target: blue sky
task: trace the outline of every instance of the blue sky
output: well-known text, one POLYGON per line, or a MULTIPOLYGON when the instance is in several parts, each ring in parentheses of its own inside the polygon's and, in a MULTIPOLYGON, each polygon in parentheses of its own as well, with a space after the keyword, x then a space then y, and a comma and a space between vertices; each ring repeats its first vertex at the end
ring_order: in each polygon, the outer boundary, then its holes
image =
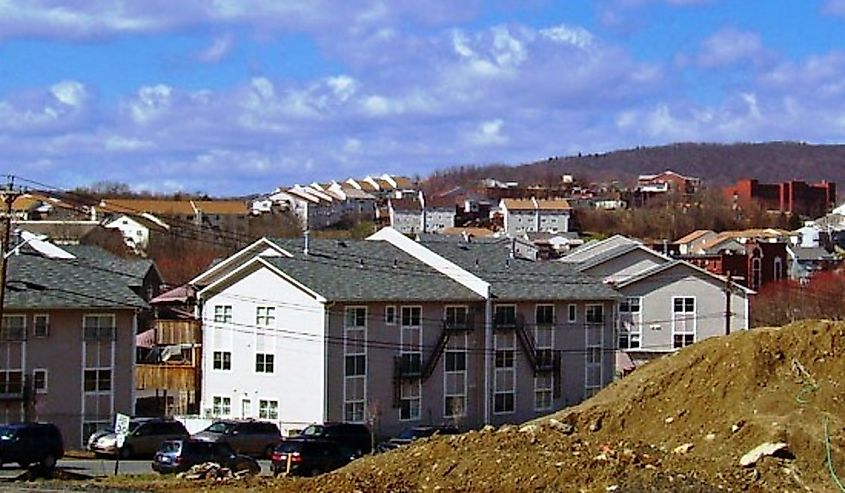
POLYGON ((263 193, 281 186, 384 173, 425 176, 437 169, 461 164, 520 163, 552 156, 687 141, 726 142, 784 140, 840 144, 845 133, 845 0, 425 0, 239 0, 56 1, 0 0, 0 146, 7 173, 63 188, 105 180, 124 182, 141 191, 203 191, 217 195, 263 193))

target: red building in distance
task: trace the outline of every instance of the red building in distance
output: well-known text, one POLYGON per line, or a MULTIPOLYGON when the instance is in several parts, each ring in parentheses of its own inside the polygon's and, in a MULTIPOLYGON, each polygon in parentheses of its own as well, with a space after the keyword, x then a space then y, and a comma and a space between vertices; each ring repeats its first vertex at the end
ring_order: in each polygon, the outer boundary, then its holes
POLYGON ((836 204, 836 183, 824 181, 812 184, 795 180, 772 184, 764 184, 755 179, 744 179, 739 181, 734 185, 724 189, 725 196, 739 206, 746 206, 754 202, 759 204, 767 210, 779 211, 784 213, 810 217, 819 217, 830 211, 836 204))

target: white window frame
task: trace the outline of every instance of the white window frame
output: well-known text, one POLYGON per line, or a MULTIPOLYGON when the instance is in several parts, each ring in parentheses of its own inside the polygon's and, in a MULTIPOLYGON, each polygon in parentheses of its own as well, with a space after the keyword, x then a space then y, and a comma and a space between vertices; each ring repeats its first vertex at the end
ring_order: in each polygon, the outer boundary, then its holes
POLYGON ((398 324, 397 317, 398 317, 397 308, 395 305, 386 305, 385 308, 385 325, 394 326, 398 324), (392 310, 392 317, 389 315, 392 310))
POLYGON ((516 389, 517 383, 516 379, 517 373, 516 332, 513 331, 494 333, 494 381, 493 410, 493 415, 509 415, 515 413, 517 408, 516 395, 516 389), (512 401, 513 405, 512 410, 496 411, 496 396, 500 394, 512 394, 512 401), (512 357, 510 366, 502 367, 496 367, 496 352, 501 351, 511 351, 512 357), (510 374, 511 389, 499 389, 499 374, 504 376, 510 374))
MULTIPOLYGON (((409 356, 415 356, 419 360, 420 370, 422 370, 423 358, 422 348, 423 334, 423 307, 419 305, 402 305, 399 311, 400 337, 400 359, 409 356), (411 313, 418 310, 418 316, 415 324, 413 315, 408 317, 410 323, 406 325, 405 315, 406 309, 411 313), (410 337, 414 332, 416 332, 416 337, 410 337)), ((422 387, 420 379, 400 383, 400 394, 399 421, 417 421, 421 418, 422 398, 422 387), (410 401, 409 414, 403 417, 402 413, 405 401, 410 401), (413 387, 413 392, 405 392, 413 387)))
POLYGON ((762 282, 762 257, 753 257, 751 261, 751 278, 750 287, 755 290, 759 289, 762 282))
POLYGON ((541 323, 537 315, 540 308, 551 308, 551 322, 542 322, 542 325, 546 326, 556 326, 556 308, 554 304, 550 303, 540 303, 535 305, 534 315, 535 319, 535 325, 541 325, 541 323))
POLYGON ((241 401, 241 414, 242 418, 248 418, 252 417, 252 402, 250 398, 243 398, 241 401))
POLYGON ((109 395, 113 393, 115 389, 114 372, 112 367, 108 366, 109 367, 85 367, 83 370, 82 390, 85 395, 109 395), (94 381, 95 383, 95 390, 86 390, 86 372, 96 372, 94 381), (100 372, 104 371, 109 371, 109 389, 100 389, 100 372))
POLYGON ((347 422, 362 423, 367 419, 366 412, 368 371, 367 352, 367 338, 368 306, 347 306, 344 310, 344 367, 343 396, 343 420, 347 422), (364 375, 355 375, 349 376, 345 375, 346 363, 346 356, 364 356, 364 375), (351 381, 361 382, 362 388, 362 394, 361 399, 351 399, 348 395, 348 386, 351 381), (352 331, 361 333, 362 341, 350 342, 350 335, 352 331), (363 325, 358 325, 359 310, 363 310, 363 325), (356 322, 352 325, 348 324, 350 321, 356 322), (352 313, 356 314, 351 317, 352 313))
POLYGON ((279 405, 278 400, 260 399, 259 402, 259 419, 278 420, 279 412, 279 405))
POLYGON ((672 335, 671 339, 672 349, 675 350, 683 348, 693 344, 697 341, 697 318, 698 304, 696 296, 673 296, 671 301, 672 327, 672 335), (686 301, 682 301, 682 305, 685 311, 675 312, 676 300, 686 300, 693 299, 693 312, 686 312, 686 301), (693 340, 688 345, 685 341, 680 347, 675 345, 675 335, 691 335, 693 340), (685 314, 684 330, 680 330, 678 314, 685 314), (688 329, 687 324, 691 320, 692 330, 688 329), (692 313, 691 317, 687 314, 692 313))
POLYGON ((597 326, 604 325, 607 320, 607 315, 604 304, 600 303, 591 303, 586 305, 585 306, 584 319, 585 325, 592 326, 597 326), (590 310, 596 308, 596 307, 601 308, 602 320, 597 322, 589 320, 589 316, 590 310))
POLYGON ((456 323, 451 326, 454 328, 468 328, 470 321, 470 313, 468 305, 445 305, 444 308, 444 316, 443 320, 448 323, 448 314, 450 310, 463 310, 464 316, 464 320, 463 325, 456 323))
POLYGON ((232 323, 233 317, 233 309, 232 305, 214 305, 214 312, 213 321, 216 323, 232 323))
POLYGON ((27 317, 23 314, 4 314, 0 323, 0 341, 21 341, 26 340, 27 330, 27 317), (13 335, 10 334, 10 329, 6 328, 7 324, 7 320, 13 320, 11 319, 21 320, 22 322, 19 328, 20 332, 13 335))
POLYGON ((619 324, 617 342, 617 348, 621 350, 638 350, 642 348, 643 327, 642 318, 642 307, 643 297, 639 296, 626 297, 625 303, 620 303, 619 308, 619 324), (633 311, 629 310, 623 311, 623 308, 626 304, 629 308, 633 305, 632 300, 636 300, 637 311, 633 311), (627 334, 627 344, 622 344, 622 334, 627 334), (630 328, 626 328, 626 316, 630 317, 630 328), (634 340, 636 340, 636 346, 632 345, 634 340))
POLYGON ((567 322, 571 324, 577 323, 577 304, 568 304, 567 309, 567 322))
POLYGON ((604 381, 604 328, 607 321, 607 311, 605 305, 600 303, 585 304, 584 319, 585 343, 585 371, 584 390, 585 398, 592 396, 602 388, 604 381), (602 322, 588 321, 588 314, 591 308, 600 307, 602 311, 602 322), (591 337, 591 331, 598 331, 599 335, 597 339, 591 337), (597 376, 598 381, 591 381, 591 376, 597 376))
POLYGON ((501 328, 506 329, 514 328, 518 325, 519 317, 519 313, 518 308, 516 304, 508 303, 503 304, 496 304, 493 308, 493 312, 494 328, 499 328, 495 326, 496 322, 496 314, 499 308, 512 308, 514 316, 513 326, 509 325, 500 325, 501 328))
POLYGON ((49 375, 48 369, 44 368, 33 368, 33 378, 32 387, 36 394, 47 394, 49 389, 48 377, 49 375), (35 375, 38 373, 43 374, 43 378, 44 384, 43 388, 37 388, 35 384, 36 384, 36 380, 35 375))
POLYGON ((443 417, 453 419, 467 416, 467 384, 468 364, 467 337, 466 333, 460 333, 449 337, 446 348, 444 349, 443 380, 443 417), (463 353, 464 370, 448 370, 446 353, 463 353), (463 393, 450 393, 448 383, 450 375, 462 380, 463 393), (456 414, 452 408, 448 404, 450 398, 461 398, 463 403, 461 412, 456 414))
MULTIPOLYGON (((548 411, 554 407, 554 388, 556 375, 552 372, 545 372, 534 376, 534 407, 535 411, 548 411), (545 396, 548 393, 548 404, 544 406, 539 405, 541 395, 545 396), (548 385, 545 385, 547 380, 548 385)), ((554 325, 542 325, 536 324, 534 332, 534 342, 536 350, 545 350, 554 351, 554 338, 555 334, 554 325), (545 331, 549 331, 548 343, 541 344, 540 330, 545 331)), ((537 305, 541 307, 547 305, 537 305)))
POLYGON ((218 417, 231 417, 231 396, 214 395, 212 398, 212 415, 218 417))
POLYGON ((275 354, 267 352, 261 352, 255 354, 255 372, 262 374, 271 374, 275 373, 275 354), (263 356, 263 361, 261 361, 261 369, 259 369, 259 361, 263 356), (268 365, 268 358, 270 359, 269 364, 271 367, 269 370, 267 369, 268 365))
POLYGON ((256 326, 261 327, 274 327, 276 318, 275 313, 275 306, 256 306, 256 315, 255 322, 256 326))
POLYGON ((212 353, 212 370, 216 372, 232 372, 232 351, 222 350, 214 350, 212 353), (220 368, 216 368, 216 354, 220 352, 220 368), (224 355, 229 354, 229 368, 225 368, 226 359, 224 355))
POLYGON ((773 260, 774 268, 774 282, 780 281, 783 277, 783 262, 782 257, 778 256, 773 260))
POLYGON ((50 315, 45 313, 38 314, 33 314, 33 338, 45 338, 49 337, 50 327, 50 315), (38 332, 38 320, 45 320, 44 330, 43 334, 38 332))
POLYGON ((117 337, 116 320, 116 315, 109 313, 90 313, 83 315, 82 326, 82 333, 83 341, 90 342, 110 342, 115 341, 117 337), (99 325, 95 328, 95 333, 93 338, 90 338, 88 332, 89 327, 87 320, 92 318, 103 319, 110 319, 110 323, 106 328, 99 325))

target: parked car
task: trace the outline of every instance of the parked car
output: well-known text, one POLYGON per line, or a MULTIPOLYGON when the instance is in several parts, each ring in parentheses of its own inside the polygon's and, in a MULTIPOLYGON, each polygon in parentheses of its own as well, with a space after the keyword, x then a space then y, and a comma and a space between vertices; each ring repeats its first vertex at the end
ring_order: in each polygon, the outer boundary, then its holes
POLYGON ((356 457, 360 457, 372 451, 372 435, 368 427, 362 424, 346 423, 327 423, 323 424, 313 424, 308 426, 295 438, 308 439, 318 439, 334 441, 349 448, 355 453, 356 457))
POLYGON ((331 440, 294 438, 283 441, 276 449, 272 457, 272 469, 274 475, 285 474, 295 476, 314 476, 337 469, 344 466, 356 458, 355 451, 347 446, 331 440))
POLYGON ((459 434, 460 432, 456 427, 449 425, 442 425, 440 426, 414 426, 403 431, 399 436, 392 438, 387 441, 381 442, 377 447, 377 452, 383 452, 397 448, 401 446, 406 445, 418 439, 428 437, 435 435, 450 435, 459 434))
POLYGON ((190 439, 166 440, 154 455, 151 466, 153 470, 163 474, 186 471, 195 465, 210 462, 214 462, 235 472, 246 470, 253 474, 259 474, 261 470, 260 466, 254 458, 248 456, 235 453, 227 443, 216 443, 200 441, 190 439))
POLYGON ((19 424, 0 425, 0 464, 16 462, 22 467, 26 468, 32 464, 37 463, 48 470, 55 467, 56 463, 64 454, 64 445, 62 436, 59 430, 54 424, 46 423, 17 423, 19 424))
POLYGON ((122 459, 129 459, 135 457, 151 457, 159 448, 163 441, 189 437, 189 433, 182 423, 173 419, 159 418, 138 418, 130 420, 129 432, 126 436, 123 447, 117 448, 117 436, 112 427, 92 434, 88 441, 87 448, 98 456, 118 456, 122 459))
POLYGON ((270 458, 282 438, 279 428, 275 423, 249 420, 245 421, 221 420, 215 422, 204 430, 193 435, 192 439, 216 443, 228 443, 236 453, 257 457, 270 458))

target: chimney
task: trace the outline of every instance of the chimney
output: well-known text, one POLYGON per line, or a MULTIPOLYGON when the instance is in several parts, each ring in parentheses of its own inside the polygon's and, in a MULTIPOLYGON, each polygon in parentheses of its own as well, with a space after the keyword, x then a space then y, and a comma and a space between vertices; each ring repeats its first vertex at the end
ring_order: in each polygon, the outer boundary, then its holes
POLYGON ((512 259, 516 257, 516 238, 511 238, 511 246, 509 254, 509 259, 512 259))
POLYGON ((304 245, 303 254, 305 255, 309 255, 309 246, 310 232, 311 231, 307 230, 304 233, 304 245))

